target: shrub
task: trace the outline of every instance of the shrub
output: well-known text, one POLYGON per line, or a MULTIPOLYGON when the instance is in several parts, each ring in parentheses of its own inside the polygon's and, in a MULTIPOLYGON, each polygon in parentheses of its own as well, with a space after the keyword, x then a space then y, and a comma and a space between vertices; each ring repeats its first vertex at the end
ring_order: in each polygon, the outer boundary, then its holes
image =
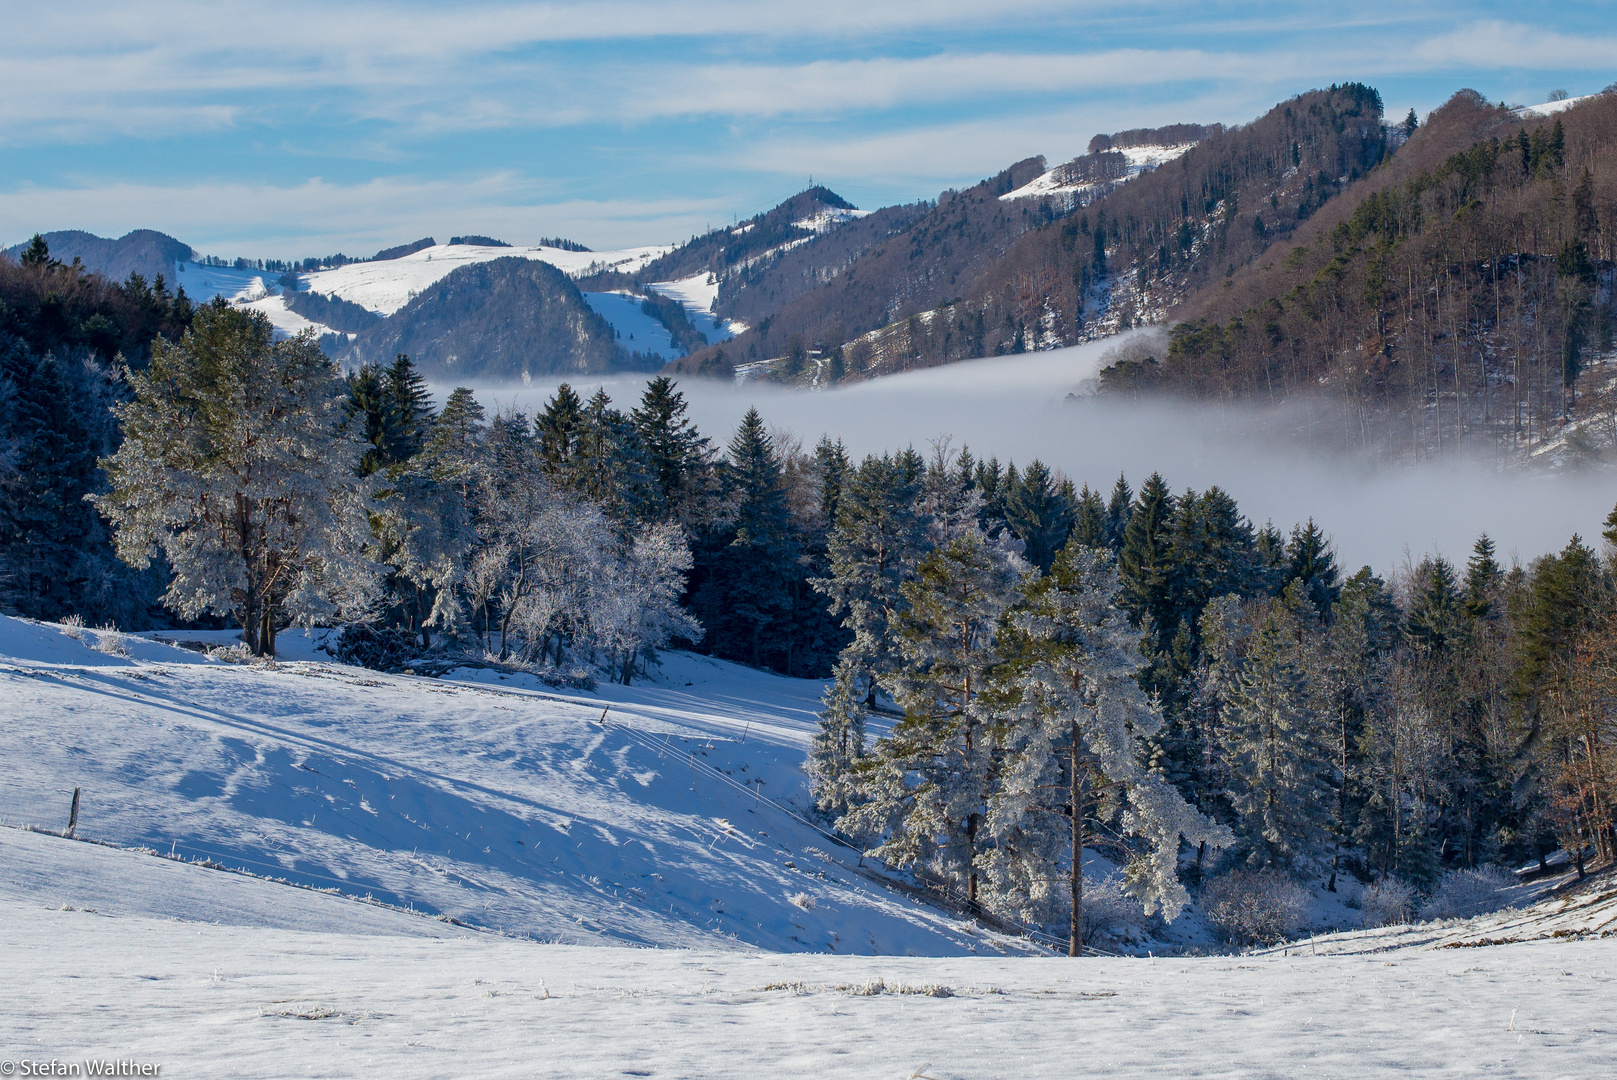
POLYGON ((63 633, 70 637, 82 642, 85 625, 81 616, 75 613, 67 616, 60 623, 63 633))
POLYGON ((1237 869, 1208 882, 1201 891, 1201 904, 1206 921, 1225 941, 1235 945, 1271 944, 1292 937, 1302 925, 1309 905, 1309 892, 1280 871, 1237 869))
POLYGON ((1499 910, 1511 906, 1506 899, 1507 893, 1516 883, 1512 875, 1498 867, 1484 866, 1472 869, 1457 870, 1444 876, 1430 899, 1421 909, 1421 918, 1426 919, 1464 918, 1499 910))
POLYGON ((363 624, 352 624, 345 627, 336 645, 334 655, 342 662, 385 672, 401 671, 420 651, 419 644, 413 632, 400 628, 379 628, 363 624))
POLYGON ((1125 891, 1122 880, 1116 874, 1097 880, 1086 878, 1084 885, 1083 908, 1083 932, 1086 945, 1100 939, 1114 940, 1128 935, 1130 931, 1143 931, 1149 922, 1140 901, 1125 891))
POLYGON ((1366 887, 1361 895, 1360 903, 1363 925, 1367 928, 1407 924, 1414 918, 1416 895, 1414 888, 1409 884, 1397 878, 1388 876, 1366 887))
POLYGON ((97 629, 93 648, 103 653, 126 658, 129 654, 126 636, 110 625, 97 629))

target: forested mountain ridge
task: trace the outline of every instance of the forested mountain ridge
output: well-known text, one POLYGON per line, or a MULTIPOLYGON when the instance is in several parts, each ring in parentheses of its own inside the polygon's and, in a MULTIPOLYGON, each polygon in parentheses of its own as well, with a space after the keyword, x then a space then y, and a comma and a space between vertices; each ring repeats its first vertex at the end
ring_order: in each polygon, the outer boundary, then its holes
MULTIPOLYGON (((140 228, 115 239, 99 237, 81 230, 55 231, 42 235, 53 256, 64 263, 79 261, 84 269, 102 274, 112 281, 124 281, 134 272, 151 281, 161 275, 173 285, 181 264, 193 260, 196 255, 190 246, 163 233, 140 228)), ((6 250, 4 254, 15 261, 21 259, 28 245, 20 244, 6 250)))
POLYGON ((710 370, 721 352, 730 365, 781 358, 772 373, 789 379, 804 378, 799 352, 820 353, 827 361, 815 379, 860 378, 974 357, 1071 344, 1165 317, 1167 310, 1205 282, 1245 264, 1378 164, 1388 151, 1379 95, 1367 86, 1351 84, 1299 95, 1248 125, 1230 129, 1189 125, 1100 137, 1090 154, 1068 164, 1078 187, 1092 188, 1080 199, 1059 184, 1042 196, 1030 182, 1046 174, 1043 158, 1028 159, 970 189, 945 193, 907 228, 734 342, 686 359, 681 369, 710 370), (1141 138, 1186 139, 1202 136, 1190 150, 1121 184, 1125 163, 1114 146, 1135 147, 1141 138), (1026 190, 1028 198, 1002 198, 1026 190))
POLYGON ((497 379, 512 380, 562 373, 600 372, 633 365, 634 357, 616 343, 611 325, 588 306, 570 277, 547 263, 515 256, 461 266, 416 296, 396 313, 361 332, 354 342, 351 356, 358 361, 385 362, 400 352, 410 354, 427 377, 443 380, 497 379))
POLYGON ((1202 397, 1245 397, 1271 402, 1324 392, 1338 411, 1343 440, 1417 456, 1492 445, 1531 451, 1563 439, 1617 445, 1616 405, 1604 367, 1589 366, 1611 347, 1614 260, 1617 256, 1617 94, 1596 95, 1550 117, 1521 116, 1466 90, 1437 111, 1400 152, 1260 262, 1189 298, 1163 363, 1115 369, 1106 382, 1115 389, 1155 388, 1202 397))

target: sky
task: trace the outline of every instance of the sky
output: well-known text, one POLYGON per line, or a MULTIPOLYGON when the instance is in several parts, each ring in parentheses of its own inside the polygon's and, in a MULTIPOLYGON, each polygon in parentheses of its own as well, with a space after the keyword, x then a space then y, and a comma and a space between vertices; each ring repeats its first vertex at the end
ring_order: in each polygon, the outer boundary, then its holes
POLYGON ((485 234, 520 243, 561 235, 598 249, 671 242, 768 208, 814 180, 865 208, 934 197, 1038 153, 1054 164, 1082 152, 1094 133, 1180 122, 1246 123, 1283 98, 1337 81, 1360 80, 1380 88, 1390 116, 1429 112, 1462 86, 1514 105, 1540 103, 1555 89, 1592 94, 1617 80, 1617 4, 1582 2, 1143 3, 1108 0, 979 0, 672 3, 659 0, 529 3, 80 2, 51 5, 3 0, 0 5, 0 245, 51 229, 81 228, 104 235, 155 227, 214 255, 277 258, 363 253, 428 235, 485 234))

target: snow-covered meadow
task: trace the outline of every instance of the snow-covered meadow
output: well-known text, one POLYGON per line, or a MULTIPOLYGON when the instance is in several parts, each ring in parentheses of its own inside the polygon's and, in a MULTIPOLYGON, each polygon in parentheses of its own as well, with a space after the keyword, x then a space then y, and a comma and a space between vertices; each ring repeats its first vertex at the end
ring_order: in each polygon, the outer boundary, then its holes
MULTIPOLYGON (((802 758, 820 686, 675 653, 653 684, 564 694, 473 668, 440 680, 351 669, 324 659, 311 638, 288 633, 276 667, 239 665, 158 640, 0 618, 0 815, 0 1059, 73 1062, 108 1057, 163 1065, 164 1076, 685 1076, 986 1077, 1147 1076, 1601 1075, 1613 1055, 1609 1004, 1617 957, 1617 892, 1606 890, 1464 922, 1352 931, 1245 956, 1058 958, 905 896, 801 819, 802 758), (61 831, 75 786, 82 790, 76 841, 19 826, 61 831)), ((213 646, 228 634, 162 635, 213 646)))

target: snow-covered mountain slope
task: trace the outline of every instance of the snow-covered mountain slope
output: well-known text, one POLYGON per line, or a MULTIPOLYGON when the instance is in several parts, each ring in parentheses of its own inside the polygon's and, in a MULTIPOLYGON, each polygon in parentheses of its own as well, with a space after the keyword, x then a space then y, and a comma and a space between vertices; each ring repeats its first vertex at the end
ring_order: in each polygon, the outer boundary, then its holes
POLYGON ((1239 957, 1133 958, 861 957, 566 946, 479 933, 339 899, 146 856, 0 829, 0 1041, 9 1060, 81 1062, 88 1057, 161 1064, 162 1075, 373 1077, 815 1077, 1043 1080, 1095 1073, 1113 1077, 1597 1077, 1611 1072, 1610 1004, 1617 967, 1617 939, 1553 940, 1480 948, 1398 948, 1352 956, 1300 948, 1239 957), (232 908, 216 921, 180 909, 158 891, 220 897, 231 889, 232 908), (65 880, 97 890, 77 903, 65 880))
POLYGON ((277 293, 276 274, 259 270, 211 266, 194 263, 179 263, 174 284, 183 287, 194 302, 203 303, 219 295, 232 302, 252 302, 277 293))
POLYGON ((1113 186, 1160 166, 1181 156, 1194 147, 1194 142, 1175 145, 1146 145, 1123 148, 1119 151, 1127 161, 1122 175, 1113 179, 1074 179, 1073 163, 1064 163, 1048 170, 1021 187, 999 197, 1006 201, 1025 198, 1059 195, 1077 197, 1090 193, 1098 194, 1108 190, 1113 186))
POLYGON ((656 353, 667 359, 682 354, 673 345, 670 333, 660 322, 643 311, 641 297, 622 292, 583 292, 582 296, 590 308, 602 316, 612 327, 623 347, 633 352, 656 353))
POLYGON ((357 263, 300 275, 300 285, 307 291, 340 297, 382 315, 392 315, 414 296, 460 266, 516 256, 549 263, 571 276, 605 270, 633 273, 671 249, 666 246, 652 246, 605 252, 579 252, 559 248, 464 245, 434 245, 398 259, 357 263))
POLYGON ((1599 95, 1584 95, 1576 97, 1569 97, 1536 105, 1519 107, 1511 110, 1515 116, 1522 119, 1544 118, 1566 110, 1578 104, 1592 99, 1599 95))
POLYGON ((746 324, 718 316, 715 311, 720 285, 719 276, 710 272, 704 272, 674 281, 651 282, 643 287, 648 290, 678 301, 684 306, 687 316, 696 329, 706 334, 710 344, 725 340, 745 331, 746 324))
POLYGON ((0 819, 61 830, 74 786, 82 789, 79 835, 122 845, 136 845, 459 918, 469 923, 547 940, 863 953, 958 954, 1030 949, 895 893, 792 811, 804 798, 803 762, 822 687, 684 654, 669 655, 660 684, 562 696, 505 681, 489 670, 462 670, 462 681, 393 676, 316 661, 284 661, 273 669, 228 664, 161 642, 81 631, 79 640, 52 626, 2 618, 0 627, 0 760, 6 764, 0 819))

